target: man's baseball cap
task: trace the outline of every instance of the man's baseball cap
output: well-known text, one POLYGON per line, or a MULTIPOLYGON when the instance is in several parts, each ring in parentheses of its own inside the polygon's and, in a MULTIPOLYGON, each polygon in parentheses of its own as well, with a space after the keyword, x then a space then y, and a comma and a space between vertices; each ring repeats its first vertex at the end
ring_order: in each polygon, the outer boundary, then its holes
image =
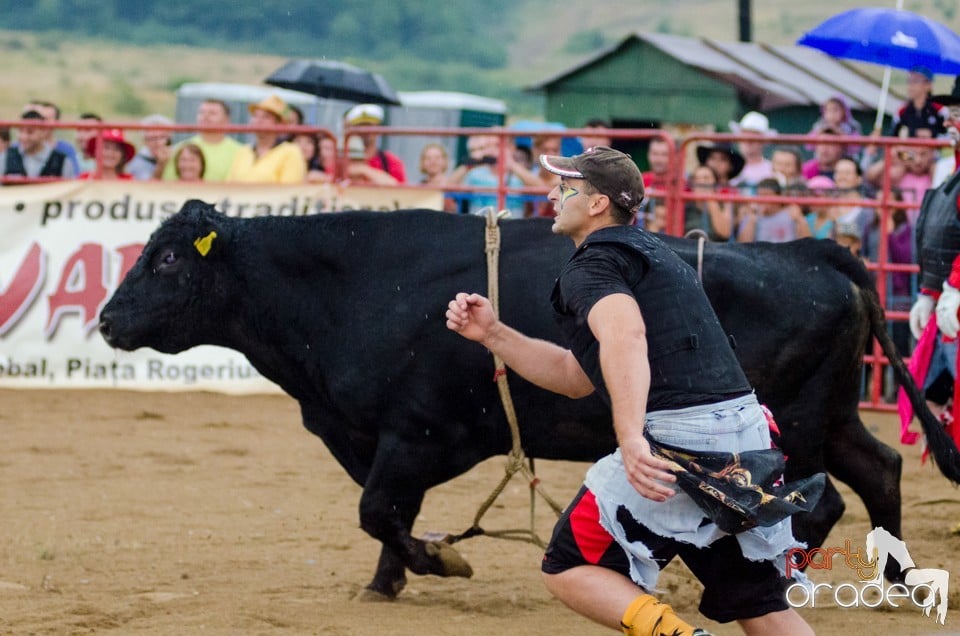
POLYGON ((608 197, 621 208, 631 213, 636 212, 644 197, 644 187, 641 172, 634 162, 628 155, 606 146, 597 146, 588 149, 581 154, 571 157, 540 155, 540 163, 543 168, 562 177, 586 180, 598 191, 608 197))

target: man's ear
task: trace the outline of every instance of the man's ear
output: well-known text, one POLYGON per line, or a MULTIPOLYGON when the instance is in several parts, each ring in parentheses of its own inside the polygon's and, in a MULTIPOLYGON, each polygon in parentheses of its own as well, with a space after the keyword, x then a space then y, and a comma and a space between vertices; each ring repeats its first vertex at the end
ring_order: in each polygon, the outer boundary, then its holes
POLYGON ((610 208, 611 204, 610 200, 608 196, 598 192, 591 195, 591 202, 588 212, 590 216, 598 216, 610 208))

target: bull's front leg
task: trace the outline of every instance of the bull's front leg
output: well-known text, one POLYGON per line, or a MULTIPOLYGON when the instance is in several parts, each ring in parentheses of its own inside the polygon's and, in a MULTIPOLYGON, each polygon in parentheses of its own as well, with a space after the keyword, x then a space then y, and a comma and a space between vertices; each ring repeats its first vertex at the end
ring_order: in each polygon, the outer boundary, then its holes
POLYGON ((379 455, 365 484, 360 503, 360 527, 371 536, 382 542, 383 546, 374 579, 366 588, 371 592, 386 598, 395 598, 405 585, 405 569, 420 575, 472 577, 472 568, 453 547, 446 543, 420 540, 412 536, 411 532, 416 517, 420 509, 426 489, 421 483, 423 474, 430 470, 431 463, 424 458, 415 459, 416 451, 407 447, 408 452, 392 453, 390 458, 383 461, 379 455), (404 473, 403 466, 409 466, 416 474, 404 473))
POLYGON ((383 544, 373 581, 366 587, 365 592, 362 596, 363 600, 393 600, 404 588, 407 580, 405 575, 406 567, 400 554, 383 544))

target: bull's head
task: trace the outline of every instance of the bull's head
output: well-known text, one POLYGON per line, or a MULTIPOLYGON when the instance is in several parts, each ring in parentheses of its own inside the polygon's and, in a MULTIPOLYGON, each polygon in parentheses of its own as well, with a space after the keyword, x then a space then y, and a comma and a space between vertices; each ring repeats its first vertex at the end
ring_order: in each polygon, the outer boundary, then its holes
POLYGON ((130 351, 145 346, 166 353, 175 353, 200 344, 218 344, 226 329, 224 309, 233 307, 235 285, 228 273, 223 257, 231 238, 230 219, 215 211, 213 206, 197 200, 187 201, 179 212, 166 221, 154 232, 135 265, 129 272, 101 313, 99 329, 107 343, 113 347, 130 351))

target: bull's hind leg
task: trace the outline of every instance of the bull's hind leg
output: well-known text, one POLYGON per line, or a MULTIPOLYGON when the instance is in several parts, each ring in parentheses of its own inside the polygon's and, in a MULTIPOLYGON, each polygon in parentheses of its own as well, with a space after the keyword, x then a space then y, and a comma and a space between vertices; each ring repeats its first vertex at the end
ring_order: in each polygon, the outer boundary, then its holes
POLYGON ((805 543, 809 549, 822 546, 830 531, 840 518, 845 510, 845 504, 829 477, 825 481, 824 491, 818 503, 813 510, 807 513, 798 513, 792 516, 793 533, 796 539, 805 543))
MULTIPOLYGON (((845 483, 861 498, 869 515, 872 527, 881 527, 898 538, 902 538, 900 482, 903 458, 895 450, 884 444, 867 431, 858 415, 854 414, 851 418, 832 428, 825 450, 825 461, 828 471, 838 479, 845 483)), ((887 567, 886 572, 888 580, 900 580, 902 576, 896 567, 887 567)))

